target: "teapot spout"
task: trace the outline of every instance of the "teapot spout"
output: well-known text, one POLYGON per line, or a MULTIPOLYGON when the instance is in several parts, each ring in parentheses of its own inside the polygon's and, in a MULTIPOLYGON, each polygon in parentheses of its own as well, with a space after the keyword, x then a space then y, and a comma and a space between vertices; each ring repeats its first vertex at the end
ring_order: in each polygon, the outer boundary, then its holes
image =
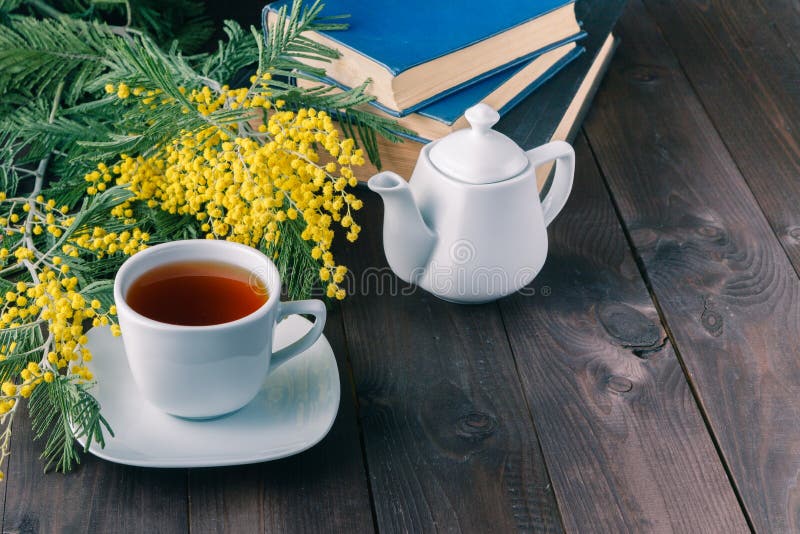
POLYGON ((436 235, 424 222, 408 183, 395 173, 386 171, 373 176, 368 182, 368 187, 382 197, 385 207, 383 237, 385 254, 390 267, 398 277, 407 282, 415 283, 417 278, 424 272, 436 241, 436 235))

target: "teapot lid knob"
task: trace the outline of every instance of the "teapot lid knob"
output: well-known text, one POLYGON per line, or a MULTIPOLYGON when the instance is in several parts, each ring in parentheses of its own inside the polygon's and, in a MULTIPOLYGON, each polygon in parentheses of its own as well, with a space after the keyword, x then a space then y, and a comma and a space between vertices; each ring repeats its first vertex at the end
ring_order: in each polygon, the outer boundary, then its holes
POLYGON ((483 103, 480 103, 467 109, 464 115, 466 119, 469 123, 473 131, 479 134, 484 134, 491 129, 493 125, 499 121, 500 117, 499 113, 489 106, 483 103))

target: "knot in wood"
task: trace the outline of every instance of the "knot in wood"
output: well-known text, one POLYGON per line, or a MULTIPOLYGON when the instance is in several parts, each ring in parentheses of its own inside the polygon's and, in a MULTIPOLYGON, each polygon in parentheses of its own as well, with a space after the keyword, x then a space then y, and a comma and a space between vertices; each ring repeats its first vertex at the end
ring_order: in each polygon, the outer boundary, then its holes
POLYGON ((457 435, 470 441, 478 441, 483 440, 492 435, 493 435, 498 425, 497 419, 492 415, 482 412, 473 411, 462 416, 457 420, 456 431, 457 435))
POLYGON ((630 80, 638 84, 646 85, 659 83, 662 77, 659 71, 662 70, 660 67, 648 65, 635 65, 628 70, 628 73, 630 80))
POLYGON ((723 329, 723 318, 721 314, 712 308, 712 302, 707 298, 704 302, 704 310, 701 315, 700 319, 704 329, 710 334, 715 337, 719 337, 722 333, 723 329))
POLYGON ((608 389, 617 393, 626 393, 632 390, 633 384, 631 380, 625 377, 613 375, 608 378, 607 383, 608 389))
POLYGON ((642 248, 645 248, 656 244, 659 239, 659 234, 651 227, 644 226, 640 227, 631 228, 631 235, 634 239, 635 242, 640 243, 642 248))
POLYGON ((661 336, 661 329, 638 310, 626 304, 620 303, 602 304, 598 312, 600 322, 609 335, 615 339, 619 344, 626 348, 651 347, 659 343, 661 336))
POLYGON ((787 229, 787 233, 791 238, 795 240, 800 241, 800 226, 792 226, 787 229))
POLYGON ((701 314, 701 319, 704 329, 717 338, 721 334, 723 327, 723 318, 719 313, 713 310, 707 309, 701 314))
POLYGON ((697 232, 704 237, 712 239, 717 239, 725 236, 725 233, 723 229, 712 225, 703 225, 698 227, 697 232))

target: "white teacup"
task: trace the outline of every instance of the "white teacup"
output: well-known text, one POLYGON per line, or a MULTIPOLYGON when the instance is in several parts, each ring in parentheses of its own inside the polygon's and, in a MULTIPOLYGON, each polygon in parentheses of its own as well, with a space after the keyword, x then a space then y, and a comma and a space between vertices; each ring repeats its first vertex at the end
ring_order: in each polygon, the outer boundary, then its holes
POLYGON ((279 302, 281 283, 277 268, 264 254, 248 246, 225 241, 205 240, 183 240, 153 246, 132 256, 120 268, 115 278, 114 293, 127 359, 137 387, 145 398, 164 412, 186 418, 210 418, 226 414, 242 408, 257 395, 269 372, 310 347, 321 335, 326 319, 325 304, 318 300, 279 302), (206 326, 188 326, 163 323, 146 317, 133 310, 127 303, 125 297, 133 282, 145 273, 161 265, 188 261, 210 261, 228 263, 247 270, 268 290, 268 300, 254 312, 234 321, 206 326), (276 323, 291 314, 309 314, 315 317, 313 327, 299 340, 273 353, 273 333, 276 323))

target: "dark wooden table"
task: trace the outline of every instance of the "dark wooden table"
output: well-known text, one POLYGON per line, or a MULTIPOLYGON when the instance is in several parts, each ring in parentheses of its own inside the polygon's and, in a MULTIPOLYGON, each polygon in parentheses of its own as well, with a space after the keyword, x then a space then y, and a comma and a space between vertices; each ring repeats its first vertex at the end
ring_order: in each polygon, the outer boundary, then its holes
MULTIPOLYGON (((546 266, 531 286, 535 296, 514 296, 490 305, 467 307, 445 303, 419 291, 400 296, 389 277, 382 289, 360 290, 331 314, 326 333, 338 357, 343 388, 341 409, 332 431, 318 446, 296 457, 260 465, 202 470, 156 470, 119 466, 88 457, 72 475, 44 474, 24 418, 16 425, 4 492, 3 532, 424 532, 568 531, 573 532, 797 532, 800 528, 800 68, 800 4, 795 0, 632 0, 617 32, 623 41, 575 146, 579 163, 570 204, 550 228, 551 250, 546 266)), ((380 241, 381 204, 367 192, 363 237, 346 259, 356 274, 385 264, 380 241)), ((519 136, 526 125, 512 114, 502 128, 519 136)))

